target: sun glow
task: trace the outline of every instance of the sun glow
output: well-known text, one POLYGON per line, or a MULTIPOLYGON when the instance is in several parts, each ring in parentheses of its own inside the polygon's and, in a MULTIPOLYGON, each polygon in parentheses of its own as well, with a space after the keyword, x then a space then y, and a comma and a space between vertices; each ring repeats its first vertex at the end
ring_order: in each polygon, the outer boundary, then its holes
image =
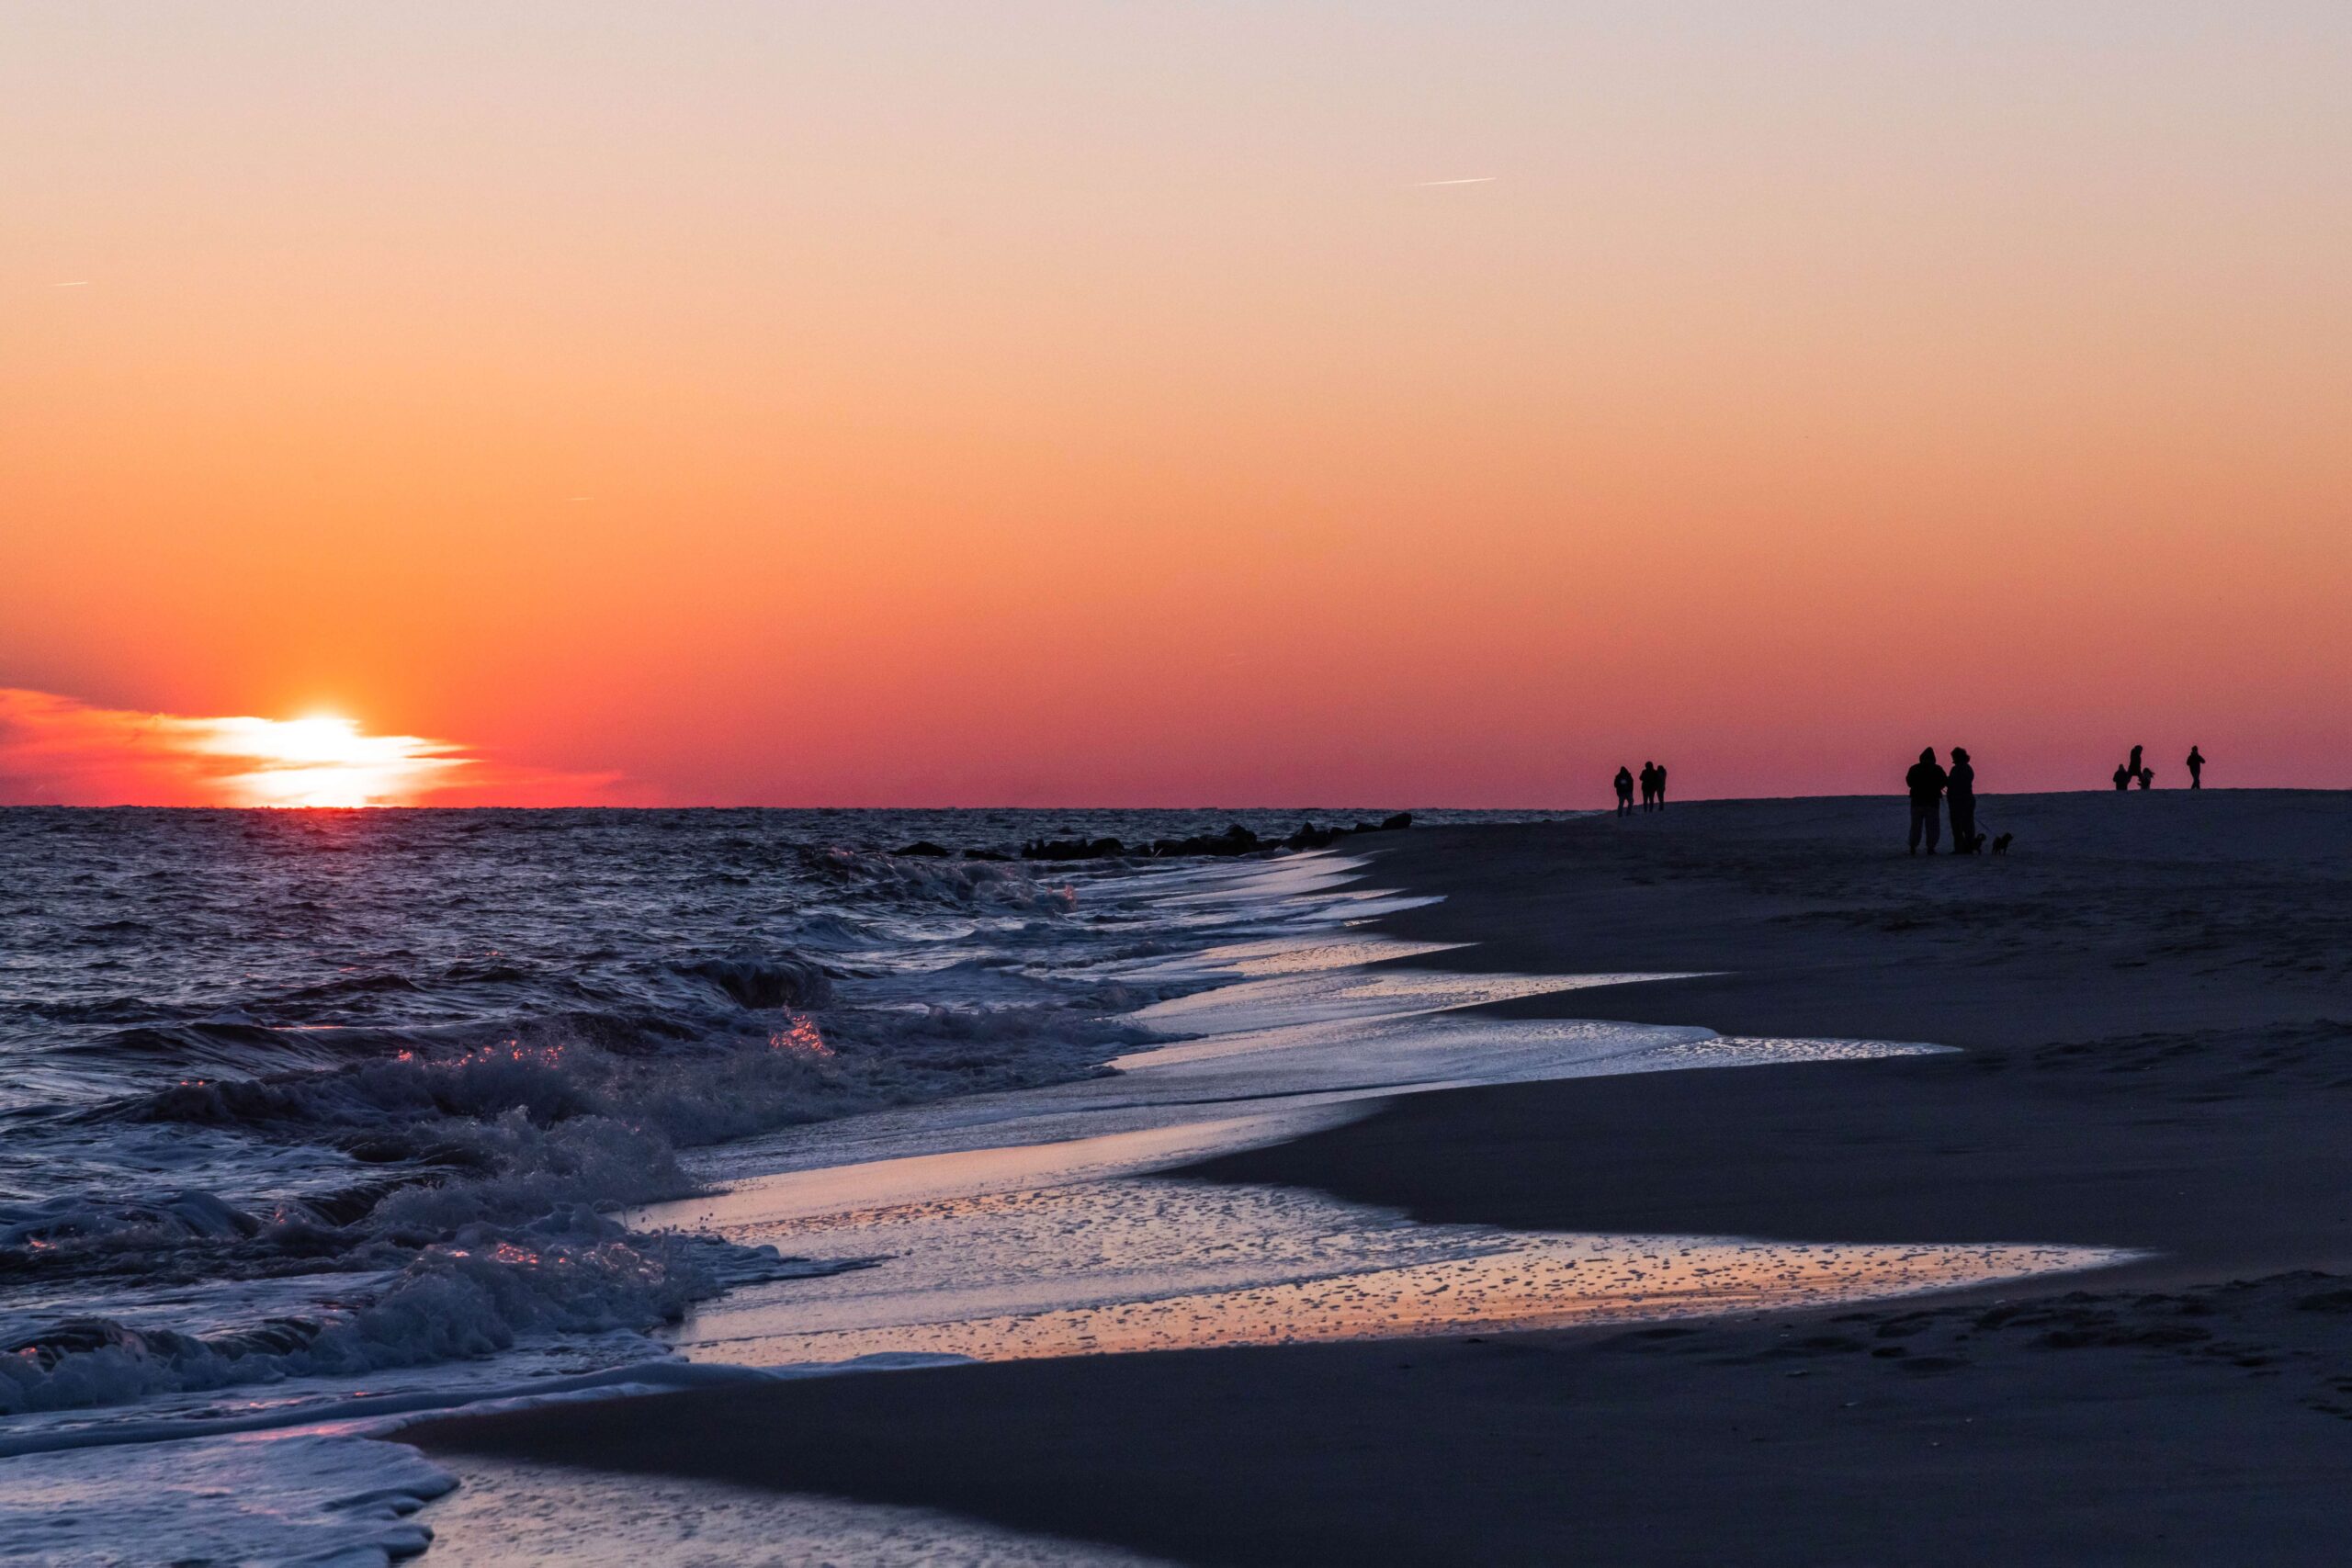
POLYGON ((372 735, 350 716, 322 710, 287 720, 248 716, 199 716, 97 707, 55 694, 0 687, 0 803, 263 807, 339 808, 424 804, 552 805, 605 801, 616 781, 614 775, 569 773, 485 759, 459 743, 412 735, 372 735))
POLYGON ((187 745, 190 751, 248 761, 250 766, 220 781, 246 805, 307 807, 358 807, 403 802, 428 791, 448 773, 470 764, 449 745, 413 736, 364 735, 356 720, 323 713, 293 720, 239 717, 183 721, 202 728, 187 745))

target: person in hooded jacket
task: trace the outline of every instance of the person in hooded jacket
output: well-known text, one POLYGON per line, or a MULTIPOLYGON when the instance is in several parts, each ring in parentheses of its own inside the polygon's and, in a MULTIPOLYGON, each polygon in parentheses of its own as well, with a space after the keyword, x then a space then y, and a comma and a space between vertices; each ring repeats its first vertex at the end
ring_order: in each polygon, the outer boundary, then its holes
POLYGON ((1953 761, 1947 776, 1947 797, 1951 834, 1956 852, 1965 852, 1975 836, 1973 783, 1974 775, 1968 750, 1955 746, 1952 750, 1953 761))
POLYGON ((1924 838, 1928 854, 1936 854, 1940 828, 1940 802, 1949 776, 1939 763, 1933 748, 1927 748, 1905 775, 1910 803, 1909 849, 1916 855, 1924 838))

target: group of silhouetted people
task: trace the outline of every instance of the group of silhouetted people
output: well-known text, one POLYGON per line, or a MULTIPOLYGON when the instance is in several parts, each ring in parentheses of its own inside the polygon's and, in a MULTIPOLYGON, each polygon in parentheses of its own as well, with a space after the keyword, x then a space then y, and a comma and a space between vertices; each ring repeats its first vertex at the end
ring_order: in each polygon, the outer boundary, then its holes
POLYGON ((1937 854, 1944 805, 1948 803, 1955 852, 1971 852, 1979 839, 1975 829, 1974 773, 1967 750, 1954 747, 1951 770, 1939 764, 1933 748, 1924 749, 1905 777, 1910 799, 1909 852, 1916 856, 1924 842, 1928 854, 1937 854))
MULTIPOLYGON (((1954 852, 1974 853, 1984 840, 1977 830, 1973 768, 1966 748, 1953 747, 1950 770, 1939 763, 1934 747, 1924 749, 1905 777, 1910 803, 1909 852, 1916 856, 1923 845, 1929 855, 1937 854, 1945 813, 1948 809, 1954 852)), ((1622 765, 1613 778, 1617 816, 1633 814, 1637 782, 1642 811, 1663 810, 1666 803, 1667 769, 1662 765, 1646 761, 1638 774, 1622 765)), ((2143 746, 2132 746, 2127 761, 2119 765, 2112 778, 2116 791, 2152 788, 2154 771, 2143 764, 2143 746)), ((2186 759, 2192 789, 2201 789, 2201 773, 2206 760, 2193 744, 2186 759)), ((1996 854, 2006 849, 2012 840, 2006 832, 1993 847, 1996 854)))
MULTIPOLYGON (((2135 785, 2143 791, 2152 787, 2154 772, 2143 763, 2143 747, 2135 744, 2132 749, 2127 761, 2119 765, 2112 776, 2113 788, 2119 792, 2126 792, 2135 785)), ((2197 746, 2193 745, 2185 761, 2190 776, 2189 789, 2201 789, 2201 772, 2206 761, 2197 746)))
MULTIPOLYGON (((1663 810, 1666 803, 1667 772, 1665 766, 1646 761, 1639 775, 1642 811, 1663 810)), ((1617 815, 1632 815, 1636 778, 1632 772, 1621 765, 1613 780, 1617 804, 1617 815)))
MULTIPOLYGON (((1954 852, 1973 853, 1983 840, 1975 827, 1974 773, 1966 749, 1954 747, 1951 769, 1939 765, 1934 748, 1924 749, 1905 777, 1910 803, 1909 852, 1916 856, 1924 843, 1927 853, 1937 854, 1943 812, 1948 807, 1954 852)), ((2136 745, 2113 774, 2114 789, 2152 788, 2154 772, 2143 763, 2143 747, 2136 745)), ((2201 772, 2206 761, 2194 744, 2186 760, 2192 789, 2201 789, 2201 772)), ((1622 769, 1618 790, 1623 812, 1627 787, 1622 769)), ((2006 847, 2010 836, 2006 834, 1993 847, 1996 853, 2006 847)))

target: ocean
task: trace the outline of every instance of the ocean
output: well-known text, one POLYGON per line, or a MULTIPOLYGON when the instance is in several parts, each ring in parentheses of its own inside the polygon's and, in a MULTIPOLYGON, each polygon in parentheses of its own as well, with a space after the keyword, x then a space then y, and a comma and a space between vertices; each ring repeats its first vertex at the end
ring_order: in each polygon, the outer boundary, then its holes
MULTIPOLYGON (((680 1153, 846 1112, 1084 1077, 1141 1038, 1121 1017, 1184 989, 1182 979, 1133 979, 1137 964, 1232 939, 1247 919, 1153 897, 1171 863, 965 859, 1044 836, 1154 840, 1220 830, 1234 820, 1267 834, 1380 812, 598 810, 171 811, 17 808, 0 813, 0 1420, 22 1434, 321 1404, 350 1393, 592 1371, 663 1353, 647 1335, 698 1301, 799 1266, 710 1237, 633 1235, 615 1212, 692 1191, 680 1153), (923 840, 957 851, 946 858, 890 852, 923 840)), ((1424 821, 1510 815, 1424 812, 1424 821)))
MULTIPOLYGON (((1189 1181, 1188 1163, 1340 1124, 1395 1097, 1452 1087, 1912 1053, 1928 1044, 1721 1037, 1702 1028, 1491 1013, 1488 1004, 1658 976, 1491 973, 1415 961, 1450 946, 1380 933, 1369 920, 1434 898, 1371 886, 1354 838, 1322 854, 1023 861, 1031 839, 1154 840, 1380 818, 1385 812, 184 811, 0 809, 0 1562, 384 1564, 427 1548, 436 1519, 460 1521, 467 1561, 545 1561, 550 1529, 605 1562, 695 1561, 705 1511, 792 1560, 901 1562, 913 1529, 941 1562, 1102 1562, 943 1522, 803 1498, 758 1516, 565 1478, 481 1477, 438 1510, 459 1480, 398 1439, 418 1413, 961 1360, 1551 1326, 1890 1294, 2096 1262, 2080 1247, 1876 1246, 1572 1235, 1430 1223, 1308 1190, 1189 1181)), ((1535 813, 1420 812, 1420 823, 1524 819, 1535 813)))

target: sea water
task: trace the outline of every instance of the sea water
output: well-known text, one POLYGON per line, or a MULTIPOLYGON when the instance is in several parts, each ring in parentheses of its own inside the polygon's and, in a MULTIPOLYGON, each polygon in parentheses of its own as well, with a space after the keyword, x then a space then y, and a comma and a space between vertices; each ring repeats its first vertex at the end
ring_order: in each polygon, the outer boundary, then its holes
MULTIPOLYGON (((681 1157, 729 1141, 864 1111, 1085 1077, 1149 1036, 1126 1015, 1193 988, 1182 955, 1253 932, 1247 909, 1167 897, 1151 863, 1003 860, 1034 836, 1159 840, 1245 826, 1266 835, 1383 812, 193 810, 0 808, 0 1454, 29 1454, 128 1435, 330 1416, 355 1399, 447 1398, 669 1358, 654 1332, 729 1287, 823 1273, 837 1266, 712 1236, 633 1231, 618 1212, 698 1190, 681 1157), (956 852, 944 857, 892 852, 925 840, 956 852)), ((0 1548, 54 1559, 65 1547, 33 1529, 21 1486, 0 1516, 0 1548)))
POLYGON ((630 1233, 611 1211, 690 1191, 680 1152, 856 1111, 1082 1077, 1149 1036, 1125 1016, 1199 985, 1178 967, 1137 978, 1136 960, 1195 951, 1247 927, 1247 911, 1156 897, 1151 878, 1125 864, 962 858, 1045 834, 1153 839, 1245 824, 1271 833, 1358 813, 616 811, 115 811, 0 809, 0 1417, 254 1399, 306 1376, 393 1381, 403 1369, 512 1356, 570 1372, 648 1352, 638 1337, 729 1283, 792 1266, 746 1249, 630 1233), (889 852, 924 839, 960 852, 946 858, 889 852))
MULTIPOLYGON (((1487 975, 1416 965, 1439 949, 1374 935, 1363 921, 1425 899, 1372 887, 1344 853, 1242 861, 1029 863, 1000 856, 1033 835, 1157 839, 1219 829, 1233 814, 721 812, 11 812, 0 819, 0 1559, 380 1562, 424 1547, 434 1513, 463 1525, 474 1555, 530 1561, 537 1538, 476 1504, 426 1510, 452 1479, 390 1441, 404 1413, 507 1398, 589 1397, 734 1376, 796 1376, 988 1358, 1534 1326, 1890 1293, 2098 1261, 2084 1248, 1817 1248, 1724 1238, 1567 1236, 1430 1224, 1297 1190, 1206 1187, 1157 1174, 1194 1158, 1332 1126, 1399 1092, 1599 1073, 1733 1066, 1933 1047, 1717 1038, 1706 1030, 1484 1016, 1483 1003, 1657 976, 1487 975), (922 839, 960 852, 896 853, 922 839)), ((710 1502, 772 1542, 856 1562, 957 1539, 970 1562, 1066 1560, 946 1521, 736 1497, 710 1502)), ((508 1467, 496 1486, 556 1508, 569 1485, 508 1467)), ((1261 833, 1296 826, 1289 812, 1240 817, 1261 833)))

